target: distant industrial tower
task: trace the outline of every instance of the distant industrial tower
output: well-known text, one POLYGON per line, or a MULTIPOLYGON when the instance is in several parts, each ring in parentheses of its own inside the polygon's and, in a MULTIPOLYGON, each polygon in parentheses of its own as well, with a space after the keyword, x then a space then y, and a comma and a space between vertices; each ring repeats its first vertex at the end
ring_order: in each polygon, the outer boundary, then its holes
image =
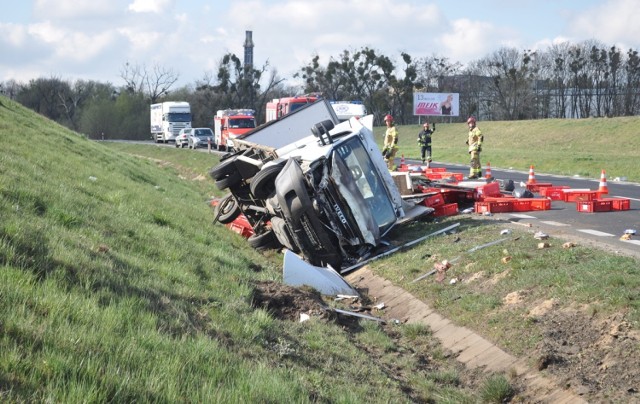
POLYGON ((253 50, 254 44, 252 40, 252 31, 246 31, 246 36, 244 44, 244 66, 245 68, 252 67, 253 63, 253 50))

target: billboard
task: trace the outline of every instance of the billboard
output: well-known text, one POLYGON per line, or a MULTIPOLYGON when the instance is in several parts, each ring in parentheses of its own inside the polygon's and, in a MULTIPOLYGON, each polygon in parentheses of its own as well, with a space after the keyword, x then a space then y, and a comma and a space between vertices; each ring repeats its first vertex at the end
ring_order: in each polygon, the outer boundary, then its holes
POLYGON ((414 115, 427 116, 459 116, 459 93, 414 93, 413 106, 414 104, 414 115))

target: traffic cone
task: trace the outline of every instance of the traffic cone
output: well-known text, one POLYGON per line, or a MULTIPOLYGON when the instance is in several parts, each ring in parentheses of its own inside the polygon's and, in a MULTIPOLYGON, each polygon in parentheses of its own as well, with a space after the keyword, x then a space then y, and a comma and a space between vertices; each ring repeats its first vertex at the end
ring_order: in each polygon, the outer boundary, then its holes
POLYGON ((527 184, 535 184, 536 182, 534 171, 534 167, 532 164, 530 167, 528 179, 527 184))
POLYGON ((403 167, 404 167, 405 163, 405 161, 404 154, 401 155, 400 166, 403 167))
POLYGON ((607 183, 605 170, 603 169, 601 172, 601 176, 599 185, 598 194, 608 194, 608 188, 607 183))
POLYGON ((485 178, 489 179, 493 177, 492 176, 490 162, 487 162, 487 166, 485 172, 485 178))

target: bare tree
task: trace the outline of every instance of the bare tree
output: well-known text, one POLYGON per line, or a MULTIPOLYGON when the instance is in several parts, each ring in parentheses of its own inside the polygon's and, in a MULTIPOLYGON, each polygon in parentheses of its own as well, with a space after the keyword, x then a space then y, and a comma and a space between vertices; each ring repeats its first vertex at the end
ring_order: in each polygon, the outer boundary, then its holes
POLYGON ((162 97, 168 94, 171 88, 178 80, 179 74, 172 69, 167 68, 158 64, 154 64, 151 69, 144 65, 132 65, 127 61, 120 72, 120 76, 125 82, 125 86, 126 90, 133 94, 138 93, 142 93, 149 99, 150 103, 155 103, 162 97))

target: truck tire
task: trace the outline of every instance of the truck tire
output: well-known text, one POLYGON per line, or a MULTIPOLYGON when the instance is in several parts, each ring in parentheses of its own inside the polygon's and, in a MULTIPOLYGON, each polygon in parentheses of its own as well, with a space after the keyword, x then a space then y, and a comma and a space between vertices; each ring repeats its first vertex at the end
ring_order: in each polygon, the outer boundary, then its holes
POLYGON ((234 171, 229 175, 225 177, 218 179, 215 183, 219 190, 223 190, 234 187, 242 182, 242 176, 238 171, 234 171))
POLYGON ((282 247, 278 241, 273 231, 274 230, 268 230, 263 233, 259 234, 254 233, 248 238, 248 242, 251 247, 257 250, 274 249, 282 247))
POLYGON ((233 222, 241 213, 240 206, 235 199, 232 194, 228 194, 222 198, 218 204, 215 209, 215 216, 218 222, 222 224, 227 224, 233 222))
POLYGON ((213 167, 210 171, 210 175, 212 179, 217 181, 226 177, 237 171, 234 165, 235 161, 235 157, 233 157, 222 161, 217 165, 213 167))
POLYGON ((265 167, 257 173, 251 180, 250 189, 255 198, 260 199, 267 199, 275 190, 275 180, 277 176, 282 170, 286 162, 282 162, 275 165, 265 167))

